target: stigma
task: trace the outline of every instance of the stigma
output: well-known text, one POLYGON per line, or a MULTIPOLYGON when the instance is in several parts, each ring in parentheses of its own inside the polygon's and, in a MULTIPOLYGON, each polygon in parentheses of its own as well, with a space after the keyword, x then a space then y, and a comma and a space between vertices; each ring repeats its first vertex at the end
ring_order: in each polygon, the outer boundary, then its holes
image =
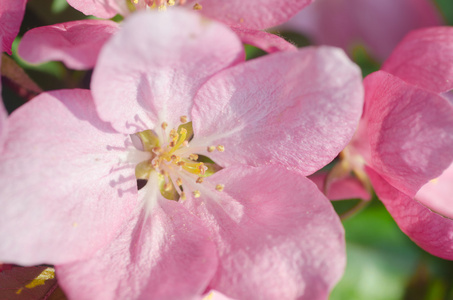
MULTIPOLYGON (((189 122, 187 116, 181 116, 180 119, 181 124, 176 128, 169 128, 168 122, 162 122, 156 130, 160 130, 160 134, 153 130, 145 130, 131 135, 131 140, 137 149, 151 153, 151 158, 138 164, 135 169, 135 173, 137 180, 148 180, 154 172, 158 174, 158 188, 164 198, 171 200, 185 200, 189 194, 196 198, 203 196, 201 190, 205 178, 210 176, 222 168, 214 162, 208 157, 195 152, 200 150, 200 147, 194 148, 190 148, 190 142, 193 137, 193 133, 192 122, 189 122)), ((208 154, 215 151, 222 152, 226 151, 224 145, 207 145, 206 148, 208 154)), ((220 183, 211 188, 219 192, 223 191, 224 185, 220 183)))

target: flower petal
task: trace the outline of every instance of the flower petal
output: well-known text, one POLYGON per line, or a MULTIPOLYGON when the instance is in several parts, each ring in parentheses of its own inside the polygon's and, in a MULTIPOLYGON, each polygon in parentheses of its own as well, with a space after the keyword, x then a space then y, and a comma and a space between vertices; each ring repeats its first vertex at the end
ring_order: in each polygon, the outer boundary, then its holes
POLYGON ((127 15, 129 11, 127 7, 126 1, 116 0, 68 0, 67 2, 73 7, 78 10, 82 12, 86 15, 93 15, 99 18, 109 19, 113 17, 117 14, 127 15))
POLYGON ((201 198, 187 200, 185 204, 208 225, 217 244, 220 260, 220 265, 210 287, 229 297, 237 299, 326 299, 330 290, 342 275, 345 263, 344 234, 342 226, 328 199, 323 196, 312 182, 299 174, 278 166, 253 167, 237 166, 224 169, 207 178, 200 188, 201 198), (225 187, 223 192, 212 191, 208 186, 223 183, 225 187), (237 203, 240 209, 232 209, 232 203, 237 203))
POLYGON ((371 152, 371 159, 370 166, 392 185, 412 198, 420 187, 432 179, 439 176, 453 161, 453 107, 445 98, 408 84, 396 77, 383 71, 379 71, 367 77, 364 82, 366 91, 365 116, 368 121, 368 134, 371 152))
POLYGON ((8 120, 8 135, 0 160, 0 205, 2 209, 2 225, 0 229, 0 261, 29 265, 45 263, 59 264, 82 258, 93 253, 108 242, 136 204, 136 183, 133 166, 124 161, 127 148, 134 148, 127 144, 128 136, 116 133, 109 124, 103 122, 97 117, 89 90, 64 90, 42 94, 15 111, 8 120))
POLYGON ((225 145, 225 153, 213 152, 208 156, 218 163, 225 166, 240 163, 253 165, 270 164, 280 164, 308 175, 330 162, 346 145, 353 135, 362 112, 363 98, 362 80, 359 69, 352 63, 341 50, 327 47, 305 48, 295 52, 281 52, 247 62, 224 71, 207 82, 200 90, 196 97, 192 115, 195 135, 191 145, 195 147, 199 145, 225 145))
POLYGON ((274 34, 259 30, 240 28, 242 27, 231 27, 232 30, 239 36, 243 43, 249 44, 253 46, 257 47, 269 53, 281 51, 296 51, 297 49, 295 46, 284 39, 274 34))
POLYGON ((175 8, 164 13, 152 12, 135 14, 126 21, 122 30, 109 41, 101 53, 93 75, 92 88, 99 114, 106 121, 110 121, 115 128, 121 132, 132 133, 146 129, 152 129, 154 125, 164 121, 172 128, 178 125, 180 116, 189 114, 192 103, 192 99, 202 83, 218 71, 244 58, 242 45, 236 35, 219 23, 204 19, 198 14, 175 8), (134 127, 130 124, 141 125, 141 129, 134 127))
POLYGON ((405 39, 401 42, 383 66, 382 69, 410 83, 415 85, 437 93, 446 92, 453 89, 453 27, 435 27, 433 28, 421 29, 408 34, 405 39))
POLYGON ((426 207, 394 188, 375 172, 371 168, 366 168, 377 194, 401 229, 407 235, 422 248, 432 254, 442 258, 452 260, 453 258, 453 220, 445 218, 431 211, 426 207))
POLYGON ((107 20, 82 20, 35 28, 26 32, 20 43, 18 51, 19 55, 28 62, 36 64, 52 60, 62 60, 69 68, 76 69, 88 69, 94 67, 100 50, 103 45, 119 28, 117 23, 107 20))
POLYGON ((0 52, 6 52, 11 55, 11 47, 13 42, 15 38, 19 32, 20 27, 24 14, 27 0, 11 0, 9 1, 2 1, 2 5, 0 7, 0 37, 2 37, 1 44, 2 47, 0 52))
POLYGON ((149 181, 147 186, 140 191, 142 201, 158 201, 149 214, 140 206, 122 228, 109 246, 99 251, 90 259, 66 265, 57 266, 57 274, 61 285, 70 298, 81 299, 192 299, 204 292, 217 267, 217 257, 215 245, 209 238, 208 231, 201 224, 199 220, 188 212, 180 203, 162 198, 157 189, 148 194, 142 191, 148 189, 149 181))
POLYGON ((451 198, 453 191, 452 183, 453 181, 453 165, 449 165, 451 166, 443 172, 441 176, 432 180, 423 186, 417 193, 415 197, 418 201, 433 211, 438 213, 443 216, 453 219, 453 207, 451 198))
POLYGON ((278 25, 288 20, 299 11, 306 6, 310 4, 314 0, 289 0, 284 2, 277 0, 250 0, 246 1, 238 0, 226 1, 204 0, 197 1, 203 6, 201 13, 209 17, 220 21, 229 25, 252 29, 263 29, 278 25))

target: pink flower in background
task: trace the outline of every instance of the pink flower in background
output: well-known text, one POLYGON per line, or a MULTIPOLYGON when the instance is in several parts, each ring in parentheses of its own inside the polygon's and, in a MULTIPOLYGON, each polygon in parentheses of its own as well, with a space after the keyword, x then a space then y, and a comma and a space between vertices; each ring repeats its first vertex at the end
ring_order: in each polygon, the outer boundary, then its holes
POLYGON ((281 28, 290 29, 305 34, 317 44, 333 45, 344 49, 351 54, 355 45, 363 44, 370 54, 381 61, 385 60, 405 35, 410 31, 418 28, 441 25, 443 21, 433 4, 428 0, 317 0, 298 14, 281 28))
POLYGON ((451 91, 453 87, 453 27, 437 27, 411 32, 398 46, 383 66, 382 70, 365 77, 365 107, 358 131, 343 153, 343 159, 350 168, 345 170, 347 174, 352 169, 365 182, 368 175, 376 192, 403 231, 420 246, 432 254, 448 259, 453 259, 453 216, 451 194, 453 192, 451 183, 453 154, 453 109, 451 99, 451 91))
POLYGON ((165 14, 138 14, 125 22, 124 27, 104 47, 93 75, 92 92, 81 90, 56 91, 42 94, 13 113, 9 119, 8 138, 0 163, 0 189, 3 221, 0 230, 0 260, 27 265, 46 263, 55 263, 59 282, 69 297, 77 299, 147 298, 178 299, 194 298, 211 289, 233 298, 324 299, 342 274, 344 266, 344 235, 341 224, 327 199, 305 177, 330 162, 349 141, 360 117, 363 102, 360 72, 340 50, 325 47, 278 53, 246 62, 240 41, 227 27, 194 14, 176 9, 165 14), (146 186, 137 191, 136 178, 147 180, 146 186), (149 31, 136 29, 154 28, 149 31))
MULTIPOLYGON (((295 51, 296 47, 279 37, 261 30, 284 22, 314 0, 295 0, 283 2, 274 0, 232 1, 214 1, 210 0, 192 1, 168 1, 128 0, 72 0, 68 3, 88 15, 94 15, 101 18, 110 18, 118 14, 128 16, 133 10, 140 10, 157 9, 161 11, 175 8, 171 6, 180 6, 192 10, 196 10, 206 17, 223 22, 231 27, 241 39, 245 43, 253 45, 270 53, 286 50, 295 51)), ((117 23, 107 20, 82 20, 77 21, 41 27, 30 30, 24 36, 18 50, 21 57, 31 63, 37 64, 52 60, 61 60, 69 67, 75 69, 88 69, 94 67, 100 49, 105 41, 119 29, 117 23)))
POLYGON ((0 8, 0 37, 2 37, 1 50, 0 52, 6 52, 11 54, 11 47, 13 42, 19 31, 25 10, 27 0, 2 0, 0 8))

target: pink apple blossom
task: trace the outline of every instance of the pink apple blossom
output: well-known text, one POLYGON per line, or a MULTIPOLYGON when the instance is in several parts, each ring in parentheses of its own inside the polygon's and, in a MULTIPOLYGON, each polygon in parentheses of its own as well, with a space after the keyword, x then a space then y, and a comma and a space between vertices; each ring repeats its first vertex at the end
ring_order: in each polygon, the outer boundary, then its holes
MULTIPOLYGON (((295 51, 295 46, 276 35, 260 30, 282 23, 314 0, 295 0, 283 2, 274 0, 234 1, 218 1, 208 0, 192 1, 132 0, 70 0, 69 3, 77 9, 87 14, 103 18, 109 18, 119 13, 124 16, 128 15, 134 10, 147 10, 152 9, 165 10, 168 6, 171 11, 176 6, 199 11, 202 15, 229 25, 244 42, 260 48, 269 53, 280 51, 295 51)), ((82 20, 77 21, 41 27, 30 30, 25 34, 19 47, 18 52, 22 58, 31 63, 40 63, 52 60, 61 60, 69 67, 75 69, 88 69, 94 67, 100 49, 105 41, 118 30, 118 26, 115 22, 106 20, 82 20)))
POLYGON ((14 112, 9 118, 8 139, 0 161, 0 200, 3 212, 0 230, 0 260, 28 265, 47 262, 55 264, 59 281, 68 296, 75 299, 132 299, 141 298, 164 299, 199 299, 207 290, 216 290, 228 297, 243 299, 324 299, 342 274, 345 262, 343 229, 330 203, 304 175, 311 174, 333 159, 351 138, 361 114, 363 99, 360 71, 341 50, 325 47, 278 53, 246 62, 241 42, 233 32, 223 25, 182 10, 175 10, 166 14, 138 13, 127 20, 122 28, 102 49, 92 80, 92 92, 84 90, 66 90, 43 93, 14 112), (137 191, 137 179, 146 179, 146 185, 137 191))
POLYGON ((283 28, 290 29, 305 34, 317 44, 325 44, 340 47, 351 54, 355 45, 363 44, 370 54, 381 61, 385 60, 403 37, 410 31, 418 28, 441 25, 443 21, 433 4, 428 0, 317 0, 290 20, 283 28))
POLYGON ((453 109, 451 99, 448 93, 453 89, 453 27, 434 27, 411 32, 398 46, 383 66, 382 70, 367 76, 364 81, 365 89, 365 108, 358 130, 353 139, 343 152, 343 160, 348 162, 349 167, 345 168, 344 172, 354 171, 365 185, 371 182, 376 192, 403 231, 420 246, 432 254, 448 259, 453 259, 453 213, 451 204, 453 160, 453 109))
POLYGON ((2 0, 0 8, 0 37, 2 37, 1 48, 1 52, 6 52, 11 54, 11 48, 13 41, 18 34, 25 10, 27 0, 2 0))

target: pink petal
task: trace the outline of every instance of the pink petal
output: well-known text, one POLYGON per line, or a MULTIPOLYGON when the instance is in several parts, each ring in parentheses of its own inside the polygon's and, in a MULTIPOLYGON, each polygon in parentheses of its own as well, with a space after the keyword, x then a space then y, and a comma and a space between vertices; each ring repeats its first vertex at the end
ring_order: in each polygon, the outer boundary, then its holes
MULTIPOLYGON (((141 205, 122 228, 109 246, 99 251, 90 259, 56 267, 59 282, 67 295, 74 299, 192 299, 203 293, 216 270, 217 264, 217 256, 215 246, 208 236, 207 230, 201 225, 200 221, 186 210, 180 203, 162 198, 156 199, 155 191, 151 191, 151 197, 159 202, 148 216, 141 205)), ((150 185, 149 181, 146 187, 140 190, 142 201, 149 201, 150 195, 143 192, 150 185)))
POLYGON ((396 77, 383 71, 379 71, 367 77, 364 82, 366 93, 365 117, 368 118, 368 134, 371 152, 371 159, 370 166, 392 185, 409 196, 413 197, 419 188, 430 180, 440 175, 453 161, 453 107, 445 98, 408 84, 396 77))
POLYGON ((118 14, 126 15, 129 11, 127 7, 126 1, 118 0, 68 0, 67 2, 76 9, 82 12, 86 15, 93 15, 97 17, 106 19, 111 18, 118 14))
POLYGON ((426 206, 433 211, 438 213, 451 219, 453 219, 453 207, 452 203, 453 185, 452 187, 453 179, 453 165, 449 165, 451 166, 443 172, 441 176, 437 178, 432 180, 423 186, 417 193, 415 197, 419 202, 426 206))
POLYGON ((431 211, 426 207, 422 205, 415 200, 400 192, 389 184, 373 170, 366 168, 378 196, 382 201, 403 232, 422 248, 432 254, 442 258, 452 260, 453 258, 453 220, 445 218, 431 211))
POLYGON ((453 27, 437 27, 418 30, 411 33, 401 42, 384 65, 382 69, 410 83, 437 93, 446 92, 453 89, 453 27))
POLYGON ((281 52, 247 62, 222 72, 206 83, 199 92, 195 100, 196 104, 192 113, 195 138, 190 145, 225 145, 225 153, 213 152, 208 156, 224 166, 241 163, 252 165, 269 164, 280 164, 308 175, 330 162, 346 145, 353 135, 362 112, 363 98, 362 81, 359 69, 338 49, 321 47, 319 48, 305 48, 295 52, 281 52))
POLYGON ((435 7, 427 0, 318 0, 298 14, 282 27, 298 31, 306 34, 318 44, 325 44, 342 47, 350 52, 357 43, 363 43, 370 52, 380 60, 387 58, 398 43, 409 31, 422 27, 442 25, 441 18, 435 7))
POLYGON ((244 59, 242 45, 236 35, 223 25, 203 18, 198 14, 175 8, 163 13, 136 13, 125 22, 123 29, 108 42, 100 55, 98 64, 94 72, 92 84, 93 93, 101 118, 112 123, 115 128, 122 132, 132 133, 145 129, 153 128, 155 124, 165 121, 172 127, 179 123, 180 116, 189 114, 192 103, 192 99, 199 88, 210 76, 228 66, 244 59), (131 127, 131 124, 142 124, 141 128, 131 127), (146 30, 136 30, 141 28, 146 30))
MULTIPOLYGON (((327 198, 334 201, 337 200, 354 199, 356 198, 366 200, 371 200, 371 196, 363 186, 359 180, 351 176, 347 176, 349 177, 339 179, 332 182, 327 193, 327 198)), ((309 179, 315 183, 320 191, 324 192, 325 179, 327 175, 327 172, 321 172, 310 176, 309 179)))
POLYGON ((59 264, 82 258, 93 253, 110 241, 116 231, 136 204, 136 183, 134 173, 134 166, 121 161, 127 152, 129 137, 115 132, 110 125, 99 120, 96 114, 89 90, 66 90, 42 94, 18 109, 9 117, 8 134, 0 160, 0 205, 2 209, 2 225, 0 229, 0 261, 28 265, 46 263, 59 264))
POLYGON ((251 0, 245 1, 237 0, 227 1, 205 0, 201 0, 197 2, 203 6, 201 13, 209 17, 220 21, 229 25, 252 29, 263 29, 278 25, 288 20, 300 10, 310 4, 314 0, 289 0, 284 2, 277 0, 251 0))
POLYGON ((207 178, 200 188, 201 196, 197 201, 185 201, 192 211, 208 224, 218 248, 220 264, 210 287, 229 297, 236 299, 326 299, 331 289, 341 276, 345 265, 344 246, 344 234, 342 226, 328 199, 323 196, 312 182, 297 173, 289 171, 279 166, 254 167, 238 166, 224 169, 207 178), (224 192, 211 191, 209 185, 214 186, 219 183, 225 184, 224 192))
POLYGON ((35 28, 27 32, 22 39, 18 51, 20 56, 27 61, 31 63, 37 64, 53 60, 62 60, 69 68, 76 69, 88 69, 94 67, 100 50, 104 43, 119 29, 118 24, 112 21, 104 20, 82 20, 35 28))
POLYGON ((263 31, 251 29, 247 29, 240 27, 231 27, 232 30, 239 36, 243 43, 249 44, 259 48, 269 53, 272 53, 280 51, 295 51, 298 49, 294 45, 288 42, 284 39, 274 34, 263 31))
POLYGON ((13 42, 19 31, 22 21, 25 10, 27 0, 2 0, 0 8, 0 37, 2 37, 1 44, 2 47, 0 52, 6 52, 11 55, 11 47, 13 42))

